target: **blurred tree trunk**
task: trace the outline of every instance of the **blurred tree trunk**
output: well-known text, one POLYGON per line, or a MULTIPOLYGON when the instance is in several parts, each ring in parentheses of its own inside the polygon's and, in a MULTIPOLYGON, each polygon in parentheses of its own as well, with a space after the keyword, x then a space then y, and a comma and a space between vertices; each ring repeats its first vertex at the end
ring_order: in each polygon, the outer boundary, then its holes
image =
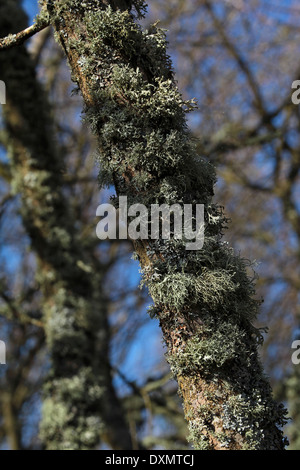
MULTIPOLYGON (((289 376, 283 385, 288 404, 290 416, 293 418, 287 430, 290 442, 290 450, 300 450, 300 431, 299 427, 300 419, 300 376, 299 353, 299 347, 297 342, 295 351, 292 350, 293 356, 295 353, 294 363, 291 371, 290 372, 289 376)), ((294 339, 295 341, 299 341, 299 333, 294 339)))
MULTIPOLYGON (((0 54, 1 79, 5 81, 7 90, 7 103, 3 109, 8 138, 9 153, 11 157, 12 186, 21 199, 21 214, 34 250, 38 258, 38 282, 44 297, 44 326, 51 363, 51 370, 45 387, 41 428, 41 437, 47 450, 69 449, 73 450, 93 449, 98 445, 101 437, 112 449, 131 449, 131 439, 123 411, 112 384, 112 373, 109 362, 109 330, 106 308, 102 286, 105 269, 96 271, 91 254, 85 249, 86 245, 76 231, 76 220, 63 193, 64 156, 59 153, 54 141, 49 105, 37 80, 34 64, 23 45, 0 54)), ((0 7, 1 34, 6 35, 24 29, 27 21, 19 0, 2 0, 0 7)), ((10 410, 6 407, 6 416, 10 410)))
POLYGON ((13 395, 10 390, 2 391, 1 402, 1 407, 3 415, 6 434, 11 450, 21 450, 21 439, 20 426, 17 419, 17 411, 14 406, 13 399, 13 395))
POLYGON ((185 110, 192 107, 192 103, 184 103, 176 86, 163 32, 155 27, 145 32, 137 24, 129 7, 130 2, 141 16, 144 4, 141 0, 131 2, 94 0, 84 3, 72 0, 48 2, 48 9, 56 34, 68 57, 74 79, 81 90, 85 103, 86 117, 98 137, 102 169, 114 184, 118 195, 127 195, 129 204, 178 203, 205 205, 206 235, 203 250, 187 252, 182 240, 152 240, 135 243, 136 252, 141 264, 145 282, 154 301, 152 313, 159 318, 168 353, 168 360, 178 382, 190 431, 190 439, 196 449, 222 449, 281 450, 286 446, 281 428, 285 421, 285 409, 274 401, 269 383, 264 375, 257 349, 263 337, 253 326, 260 304, 254 298, 254 285, 247 273, 247 263, 235 254, 222 240, 222 234, 226 221, 220 208, 212 203, 215 172, 211 165, 197 155, 186 125, 185 110))

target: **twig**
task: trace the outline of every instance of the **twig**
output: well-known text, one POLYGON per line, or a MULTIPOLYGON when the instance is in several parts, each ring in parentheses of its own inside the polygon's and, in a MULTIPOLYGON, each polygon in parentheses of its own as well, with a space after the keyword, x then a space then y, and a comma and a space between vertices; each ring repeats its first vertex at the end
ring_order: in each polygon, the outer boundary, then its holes
POLYGON ((4 316, 9 320, 14 320, 19 321, 22 323, 28 324, 28 323, 33 325, 39 328, 44 328, 44 326, 43 322, 30 317, 27 313, 21 311, 17 308, 12 300, 5 293, 0 291, 0 297, 5 303, 8 309, 9 313, 7 314, 6 315, 5 311, 0 309, 0 316, 4 316))
POLYGON ((49 26, 50 22, 48 18, 39 18, 34 24, 22 31, 16 34, 10 34, 4 38, 0 39, 0 50, 6 50, 21 44, 36 34, 44 29, 49 26))

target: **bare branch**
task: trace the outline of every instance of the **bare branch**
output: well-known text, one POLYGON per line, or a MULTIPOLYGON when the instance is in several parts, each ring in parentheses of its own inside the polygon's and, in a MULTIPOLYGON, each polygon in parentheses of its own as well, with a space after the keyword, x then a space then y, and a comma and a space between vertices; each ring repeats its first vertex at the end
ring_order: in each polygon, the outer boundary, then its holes
POLYGON ((22 323, 28 324, 28 323, 40 328, 44 329, 44 325, 43 322, 30 317, 28 314, 22 311, 21 310, 19 306, 17 307, 13 301, 13 300, 8 297, 4 292, 0 291, 0 298, 5 302, 7 309, 1 309, 0 312, 0 316, 5 316, 8 320, 12 321, 14 320, 19 321, 22 323))
POLYGON ((242 71, 246 77, 255 99, 255 105, 258 110, 263 117, 268 116, 267 112, 264 105, 264 100, 260 90, 259 86, 253 73, 246 61, 242 56, 237 48, 231 40, 227 34, 225 29, 222 23, 215 14, 212 6, 210 1, 204 0, 203 4, 206 9, 210 15, 212 19, 213 23, 221 38, 223 43, 242 71))

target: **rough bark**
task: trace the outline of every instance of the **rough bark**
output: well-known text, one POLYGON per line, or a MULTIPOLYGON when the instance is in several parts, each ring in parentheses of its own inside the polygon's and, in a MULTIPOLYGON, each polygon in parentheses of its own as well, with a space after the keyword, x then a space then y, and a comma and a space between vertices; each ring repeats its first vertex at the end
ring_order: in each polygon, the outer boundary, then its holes
MULTIPOLYGON (((112 384, 112 375, 109 363, 109 330, 102 287, 104 271, 96 271, 90 254, 76 229, 76 222, 63 193, 64 160, 54 142, 49 106, 37 79, 34 64, 23 45, 14 49, 0 53, 1 79, 5 81, 7 89, 7 103, 3 108, 9 142, 8 144, 12 170, 12 186, 21 199, 21 213, 24 225, 31 239, 32 247, 38 257, 37 279, 44 297, 44 325, 51 363, 51 368, 44 392, 41 437, 47 450, 72 449, 92 449, 99 444, 100 437, 114 449, 131 448, 131 438, 121 407, 112 384)), ((1 33, 6 35, 24 28, 27 22, 19 0, 2 0, 0 7, 1 33)))
MULTIPOLYGON (((99 157, 106 180, 114 183, 118 195, 127 195, 129 204, 175 203, 204 204, 206 217, 206 235, 203 249, 197 252, 187 252, 183 241, 165 240, 137 242, 135 247, 143 272, 144 280, 154 301, 151 313, 159 318, 168 353, 167 357, 179 385, 190 430, 190 439, 196 449, 265 449, 272 450, 284 448, 285 442, 281 428, 285 421, 285 409, 273 400, 271 388, 263 372, 257 350, 263 336, 253 326, 260 304, 254 298, 254 285, 247 273, 247 263, 233 252, 222 240, 222 234, 226 221, 220 208, 212 203, 215 171, 208 162, 197 155, 186 125, 185 109, 192 107, 192 103, 184 103, 176 85, 167 51, 164 33, 154 26, 148 31, 144 31, 137 24, 127 2, 91 0, 83 4, 77 0, 57 1, 48 2, 49 13, 59 41, 67 54, 74 80, 78 85, 84 98, 86 117, 99 140, 99 157)), ((144 11, 142 1, 134 1, 130 3, 141 15, 144 11)))

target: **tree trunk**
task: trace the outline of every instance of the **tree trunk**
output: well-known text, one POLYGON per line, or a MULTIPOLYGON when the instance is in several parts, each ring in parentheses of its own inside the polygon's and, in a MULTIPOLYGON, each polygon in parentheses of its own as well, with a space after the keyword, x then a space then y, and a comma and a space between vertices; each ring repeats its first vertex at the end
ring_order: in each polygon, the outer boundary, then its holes
POLYGON ((84 3, 74 0, 61 1, 55 0, 47 4, 57 38, 67 54, 74 80, 78 85, 84 98, 86 117, 99 140, 99 148, 102 171, 115 185, 118 195, 128 196, 128 205, 136 203, 143 204, 147 207, 154 203, 204 204, 206 225, 204 247, 198 251, 187 251, 182 240, 156 240, 136 241, 135 247, 143 272, 144 280, 154 301, 151 313, 159 318, 168 353, 167 357, 178 382, 190 431, 190 439, 196 449, 246 449, 259 450, 284 449, 285 442, 281 428, 285 421, 285 410, 273 400, 271 388, 263 372, 257 351, 262 335, 253 326, 260 304, 255 300, 252 280, 248 277, 246 262, 235 254, 221 238, 226 221, 220 208, 212 203, 215 172, 208 162, 197 155, 186 125, 185 109, 191 107, 191 103, 184 103, 177 89, 166 47, 165 33, 153 26, 149 31, 143 31, 128 8, 131 4, 142 15, 144 2, 138 0, 130 2, 90 0, 84 3))
POLYGON ((21 450, 20 424, 17 419, 17 412, 15 409, 13 402, 13 395, 10 390, 9 390, 2 393, 1 400, 1 407, 2 413, 4 420, 4 426, 10 447, 11 450, 21 450))
MULTIPOLYGON (((5 81, 7 89, 7 103, 3 108, 9 141, 12 170, 12 185, 21 198, 21 212, 24 224, 38 258, 37 280, 44 296, 44 322, 51 363, 51 370, 45 387, 41 428, 41 436, 46 448, 50 450, 73 450, 94 449, 101 438, 114 449, 131 449, 131 438, 122 409, 112 384, 112 374, 109 362, 109 330, 104 295, 102 289, 104 270, 96 271, 89 253, 76 230, 76 221, 62 192, 64 160, 55 147, 48 103, 38 82, 32 61, 25 47, 21 46, 0 54, 1 78, 5 81)), ((26 27, 26 18, 18 0, 2 0, 0 7, 1 34, 13 33, 26 27)))

